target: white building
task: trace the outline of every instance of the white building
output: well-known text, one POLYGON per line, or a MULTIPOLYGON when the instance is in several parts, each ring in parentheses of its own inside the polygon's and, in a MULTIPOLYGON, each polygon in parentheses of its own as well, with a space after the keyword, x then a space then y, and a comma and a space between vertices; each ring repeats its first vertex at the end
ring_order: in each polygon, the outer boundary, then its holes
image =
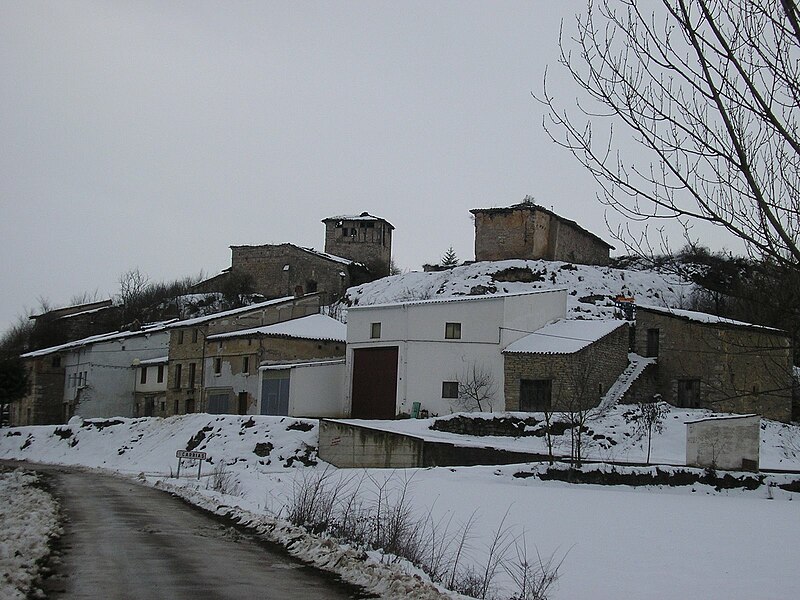
POLYGON ((135 331, 117 332, 94 336, 25 354, 22 358, 30 358, 61 352, 64 370, 63 413, 66 419, 76 414, 85 418, 134 417, 134 387, 135 375, 130 368, 136 359, 140 361, 161 357, 167 353, 169 336, 162 324, 154 324, 135 331))
POLYGON ((134 416, 168 416, 166 404, 168 356, 164 355, 156 358, 144 359, 134 358, 132 365, 134 372, 134 395, 135 401, 134 416))
POLYGON ((541 290, 522 294, 452 297, 443 299, 353 307, 348 310, 346 404, 353 418, 393 418, 399 414, 414 414, 423 410, 434 416, 466 409, 458 397, 459 382, 470 379, 475 372, 486 377, 491 398, 483 410, 505 410, 503 386, 504 372, 502 351, 511 343, 566 315, 566 290, 541 290))
POLYGON ((267 365, 260 367, 262 385, 260 389, 259 404, 261 414, 285 415, 299 417, 319 418, 324 417, 334 418, 347 416, 347 411, 344 405, 346 364, 344 359, 336 360, 319 360, 300 363, 291 363, 267 365))

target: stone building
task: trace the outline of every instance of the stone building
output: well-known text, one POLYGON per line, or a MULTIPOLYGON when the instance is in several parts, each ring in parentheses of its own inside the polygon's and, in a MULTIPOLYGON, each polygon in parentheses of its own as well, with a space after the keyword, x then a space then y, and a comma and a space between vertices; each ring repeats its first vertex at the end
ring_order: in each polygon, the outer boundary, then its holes
POLYGON ((368 282, 388 275, 391 261, 391 242, 393 226, 384 219, 365 213, 360 215, 331 217, 323 220, 326 227, 325 252, 298 246, 291 243, 231 246, 231 266, 220 274, 199 283, 194 289, 198 292, 237 292, 236 286, 246 287, 249 291, 271 298, 300 293, 322 293, 324 303, 330 303, 343 296, 348 287, 368 282))
POLYGON ((34 325, 29 337, 29 349, 34 350, 53 346, 116 330, 121 326, 122 316, 121 308, 113 305, 112 300, 105 300, 55 309, 30 317, 34 325))
POLYGON ((594 234, 581 227, 575 222, 562 217, 549 210, 531 203, 524 202, 513 206, 502 208, 471 209, 475 223, 475 261, 493 261, 511 259, 539 259, 598 265, 608 265, 610 251, 613 247, 594 234))
POLYGON ((65 373, 62 354, 58 352, 27 357, 23 355, 22 359, 27 373, 29 386, 28 394, 18 401, 11 404, 10 422, 12 426, 42 425, 55 424, 64 422, 64 416, 61 401, 64 389, 65 373))
POLYGON ((347 216, 336 216, 323 219, 326 227, 325 244, 325 252, 338 256, 344 257, 364 265, 368 268, 373 280, 390 275, 392 239, 393 226, 385 219, 371 215, 367 212, 363 212, 359 215, 347 216))
POLYGON ((207 347, 206 338, 213 335, 268 325, 320 312, 320 294, 310 294, 298 297, 287 296, 240 308, 176 322, 169 326, 168 376, 166 396, 166 415, 200 412, 204 406, 203 387, 207 347))
POLYGON ((545 327, 509 345, 504 351, 504 378, 506 410, 530 412, 583 410, 596 406, 628 365, 628 348, 629 338, 627 322, 619 320, 562 320, 545 327))
POLYGON ((657 363, 650 368, 655 390, 668 402, 679 407, 691 408, 702 407, 717 411, 743 414, 756 413, 768 418, 788 422, 791 418, 793 349, 790 338, 782 331, 691 311, 638 305, 636 309, 636 321, 634 351, 642 356, 655 357, 657 363))
POLYGON ((289 415, 289 376, 287 363, 343 358, 345 354, 346 325, 326 315, 313 314, 266 326, 212 335, 207 337, 204 370, 204 401, 199 410, 215 414, 254 414, 289 415), (263 365, 281 365, 283 369, 264 372, 259 368, 263 365))

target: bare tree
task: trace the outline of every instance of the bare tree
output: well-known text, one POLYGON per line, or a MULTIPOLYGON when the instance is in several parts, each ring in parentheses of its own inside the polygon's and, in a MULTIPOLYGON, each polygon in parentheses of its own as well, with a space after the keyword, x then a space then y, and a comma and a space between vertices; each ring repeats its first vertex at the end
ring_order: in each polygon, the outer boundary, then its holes
POLYGON ((661 433, 663 429, 663 420, 669 413, 669 406, 663 402, 660 394, 656 394, 651 402, 639 402, 637 405, 637 411, 629 419, 634 422, 634 428, 638 434, 647 438, 647 444, 646 465, 650 464, 651 447, 652 437, 653 433, 661 433))
POLYGON ((141 299, 148 285, 149 278, 136 267, 127 271, 120 276, 119 281, 119 298, 123 308, 123 320, 131 319, 137 314, 141 307, 141 299))
POLYGON ((484 412, 491 411, 496 401, 498 386, 493 373, 486 367, 476 362, 471 362, 463 371, 458 380, 458 393, 457 404, 462 410, 484 412))
MULTIPOLYGON (((659 0, 655 13, 643 10, 641 0, 590 0, 585 14, 577 19, 577 34, 567 43, 562 34, 560 62, 591 101, 578 104, 579 114, 563 109, 548 91, 547 75, 540 100, 549 108, 544 125, 553 140, 569 149, 601 185, 600 200, 630 220, 645 221, 676 219, 688 227, 693 220, 702 220, 723 228, 744 242, 750 254, 797 271, 800 264, 800 127, 800 15, 796 0, 659 0), (630 156, 622 150, 628 137, 635 143, 630 156)), ((627 227, 616 235, 632 249, 641 249, 647 235, 636 237, 627 227)))

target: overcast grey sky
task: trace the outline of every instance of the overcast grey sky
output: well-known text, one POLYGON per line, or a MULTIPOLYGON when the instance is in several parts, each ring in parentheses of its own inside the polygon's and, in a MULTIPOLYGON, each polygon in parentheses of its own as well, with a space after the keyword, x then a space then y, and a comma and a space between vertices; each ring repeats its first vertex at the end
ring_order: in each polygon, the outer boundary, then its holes
POLYGON ((543 109, 532 98, 549 63, 557 89, 567 102, 576 96, 556 64, 560 19, 570 26, 585 1, 469 2, 168 2, 0 1, 0 197, 2 201, 0 281, 0 330, 42 296, 59 306, 83 291, 114 294, 120 273, 137 266, 154 280, 215 273, 230 264, 229 244, 291 243, 323 249, 325 216, 368 211, 395 224, 394 257, 401 269, 437 261, 451 244, 461 260, 473 258, 473 229, 468 209, 517 203, 527 194, 610 241, 593 182, 568 153, 551 143, 541 128, 543 109))

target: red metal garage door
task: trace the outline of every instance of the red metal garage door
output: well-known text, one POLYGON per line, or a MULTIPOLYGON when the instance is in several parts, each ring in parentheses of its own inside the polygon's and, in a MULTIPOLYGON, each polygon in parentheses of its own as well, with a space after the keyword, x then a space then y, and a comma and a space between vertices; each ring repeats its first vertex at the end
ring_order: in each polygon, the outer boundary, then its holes
POLYGON ((398 346, 354 350, 353 363, 352 396, 352 418, 373 419, 393 419, 396 415, 397 371, 398 367, 398 346))

